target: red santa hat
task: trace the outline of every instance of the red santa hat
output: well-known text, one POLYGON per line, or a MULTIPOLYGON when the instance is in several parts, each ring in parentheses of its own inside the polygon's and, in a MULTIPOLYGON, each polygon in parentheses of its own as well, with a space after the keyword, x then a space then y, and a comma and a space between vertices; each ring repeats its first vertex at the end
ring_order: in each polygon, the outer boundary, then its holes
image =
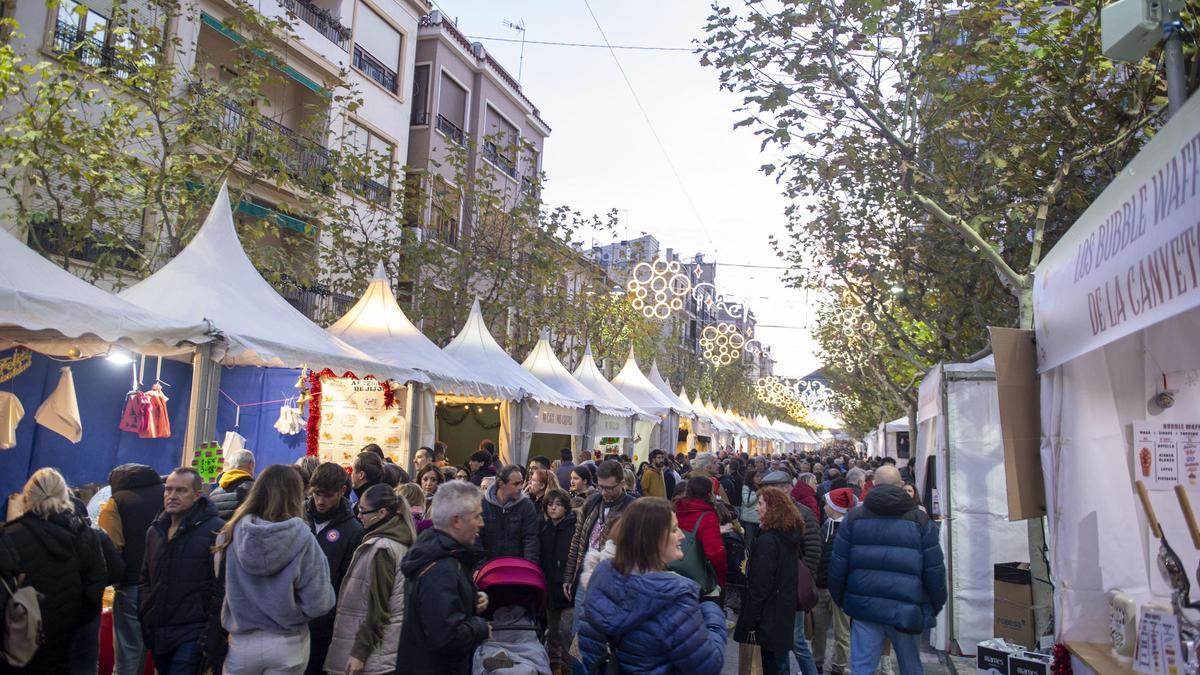
POLYGON ((825 500, 826 504, 837 512, 844 515, 852 508, 858 504, 858 499, 850 488, 840 488, 831 491, 825 494, 825 500))

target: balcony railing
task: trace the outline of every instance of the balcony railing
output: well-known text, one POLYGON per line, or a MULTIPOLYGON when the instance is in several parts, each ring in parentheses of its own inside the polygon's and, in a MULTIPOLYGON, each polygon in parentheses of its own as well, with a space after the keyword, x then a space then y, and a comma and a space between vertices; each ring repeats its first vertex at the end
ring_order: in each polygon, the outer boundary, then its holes
POLYGON ((105 68, 121 79, 126 79, 136 72, 136 67, 118 57, 116 48, 106 44, 96 36, 81 30, 77 25, 60 20, 56 22, 53 47, 56 52, 65 54, 72 53, 82 63, 92 67, 105 68))
POLYGON ((215 121, 218 133, 218 144, 225 149, 234 151, 237 157, 249 161, 272 161, 281 163, 286 173, 295 180, 312 189, 324 192, 329 190, 328 174, 330 166, 330 151, 322 145, 302 136, 295 131, 257 112, 245 112, 232 101, 224 101, 215 121))
POLYGON ((308 0, 281 0, 282 4, 291 12, 341 49, 348 52, 351 35, 351 30, 341 24, 340 20, 327 10, 313 4, 308 0))
POLYGON ((330 317, 343 316, 358 299, 347 295, 332 292, 329 288, 320 284, 304 285, 286 276, 276 285, 280 295, 299 311, 314 322, 321 322, 330 317))
POLYGON ((440 113, 437 117, 437 130, 445 135, 453 141, 460 145, 465 145, 465 136, 464 131, 440 113))
POLYGON ((390 92, 397 93, 397 73, 386 66, 359 45, 355 43, 353 55, 353 65, 369 77, 377 82, 390 92))
POLYGON ((419 111, 413 110, 410 121, 411 126, 423 126, 429 124, 430 114, 426 111, 419 111))
POLYGON ((389 186, 368 178, 361 178, 358 184, 358 191, 368 200, 376 203, 385 205, 390 202, 392 192, 389 186))
POLYGON ((511 159, 500 153, 495 143, 491 142, 486 142, 484 148, 483 155, 500 169, 503 173, 516 180, 517 174, 515 163, 511 159))
POLYGON ((29 224, 32 243, 36 249, 46 254, 69 255, 71 259, 95 263, 105 255, 113 267, 128 271, 137 271, 140 266, 139 256, 135 251, 120 245, 123 238, 125 244, 131 246, 137 243, 126 238, 109 237, 101 233, 96 233, 81 240, 77 237, 71 236, 58 220, 48 219, 36 219, 29 224), (110 240, 107 245, 101 243, 101 239, 110 240))

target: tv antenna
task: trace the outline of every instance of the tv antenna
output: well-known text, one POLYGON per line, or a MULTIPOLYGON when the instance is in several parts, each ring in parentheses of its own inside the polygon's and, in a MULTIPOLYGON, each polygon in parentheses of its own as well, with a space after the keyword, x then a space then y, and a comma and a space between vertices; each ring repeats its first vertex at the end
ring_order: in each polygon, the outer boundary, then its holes
POLYGON ((521 43, 519 61, 518 79, 518 84, 521 83, 523 68, 523 57, 525 44, 526 28, 523 19, 516 22, 505 20, 501 23, 505 26, 521 33, 521 43))

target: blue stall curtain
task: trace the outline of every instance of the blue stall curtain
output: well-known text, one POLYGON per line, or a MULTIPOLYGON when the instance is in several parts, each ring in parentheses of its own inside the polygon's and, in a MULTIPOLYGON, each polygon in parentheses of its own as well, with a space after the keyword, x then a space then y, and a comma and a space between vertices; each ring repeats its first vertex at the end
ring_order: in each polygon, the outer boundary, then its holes
MULTIPOLYGON (((113 363, 101 357, 65 363, 34 352, 30 367, 9 381, 0 383, 0 390, 16 395, 26 413, 17 426, 15 447, 0 451, 0 489, 5 496, 20 491, 30 475, 41 467, 56 467, 73 487, 88 483, 106 484, 109 471, 117 465, 133 462, 144 463, 164 474, 177 466, 182 456, 182 444, 187 421, 192 371, 190 363, 162 359, 161 379, 168 385, 162 388, 168 399, 167 408, 173 433, 169 439, 140 439, 137 434, 118 430, 126 395, 130 391, 133 365, 113 363), (33 414, 58 385, 62 365, 70 365, 73 374, 83 431, 78 445, 35 422, 33 414)), ((154 384, 156 358, 147 356, 143 391, 154 384)), ((14 349, 0 351, 0 359, 14 356, 14 349)))
MULTIPOLYGON (((306 432, 302 429, 300 433, 292 435, 282 435, 274 427, 284 403, 278 402, 258 406, 262 402, 297 397, 300 392, 295 387, 301 371, 297 369, 236 366, 222 368, 220 383, 221 393, 218 397, 216 423, 216 442, 222 442, 227 431, 237 431, 246 439, 245 446, 255 454, 257 474, 271 464, 292 464, 306 453, 306 432), (236 403, 241 405, 240 416, 236 403)), ((302 414, 306 419, 308 412, 305 404, 302 414)))

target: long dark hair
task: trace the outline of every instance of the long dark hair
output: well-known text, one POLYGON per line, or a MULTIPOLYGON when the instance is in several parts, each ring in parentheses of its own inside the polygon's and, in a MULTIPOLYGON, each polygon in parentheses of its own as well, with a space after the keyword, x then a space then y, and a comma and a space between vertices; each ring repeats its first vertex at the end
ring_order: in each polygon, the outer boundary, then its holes
MULTIPOLYGON (((389 518, 398 518, 404 526, 399 538, 402 544, 410 547, 415 539, 415 528, 408 502, 403 496, 399 495, 389 486, 385 484, 377 484, 367 489, 359 501, 360 505, 368 506, 368 510, 379 509, 385 510, 389 518)), ((386 521, 385 519, 371 529, 375 529, 386 521)))

